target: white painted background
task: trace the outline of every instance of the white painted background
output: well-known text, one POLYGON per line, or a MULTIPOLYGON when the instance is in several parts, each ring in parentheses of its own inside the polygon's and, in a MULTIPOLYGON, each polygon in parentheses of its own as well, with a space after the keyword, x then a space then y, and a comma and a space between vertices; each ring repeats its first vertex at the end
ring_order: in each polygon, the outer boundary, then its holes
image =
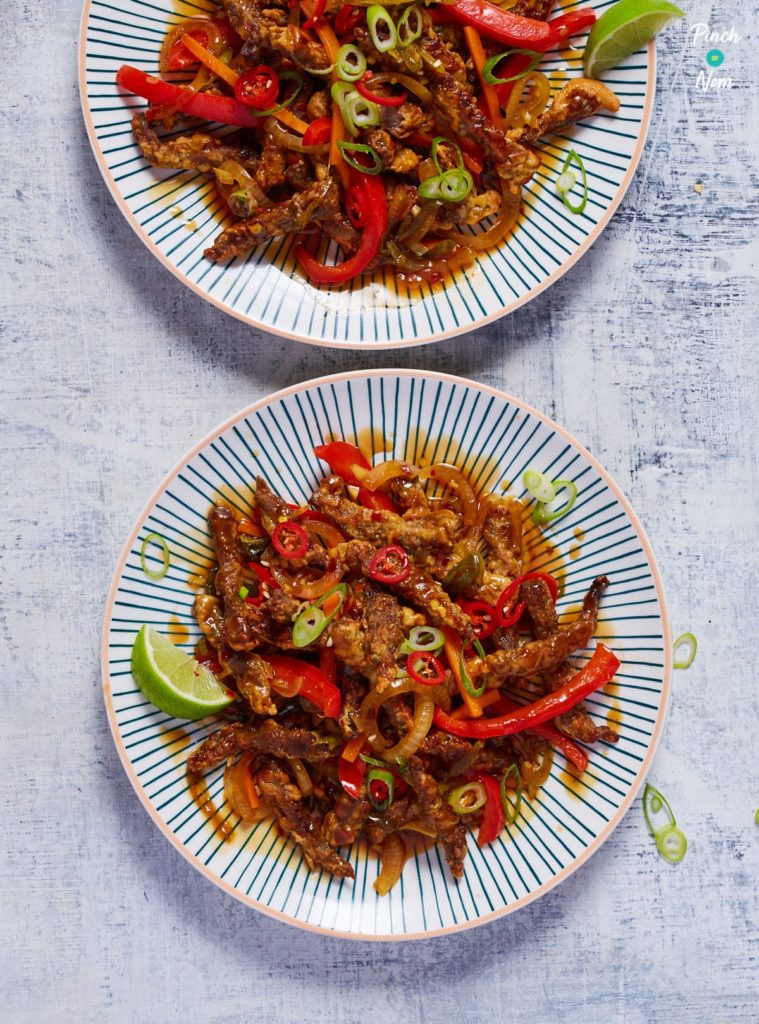
MULTIPOLYGON (((3 140, 0 270, 2 345, 0 478, 4 484, 0 602, 5 841, 0 871, 0 1020, 12 1024, 158 1024, 418 1022, 569 1024, 759 1021, 759 859, 756 631, 756 530, 757 139, 755 39, 724 48, 733 90, 703 94, 694 85, 706 48, 690 46, 685 23, 670 29, 661 42, 658 94, 649 140, 631 191, 599 243, 560 283, 508 319, 484 331, 430 348, 372 355, 313 349, 258 334, 198 300, 155 262, 122 220, 98 175, 82 127, 75 81, 79 0, 5 0, 0 85, 3 140), (371 366, 421 366, 468 376, 508 390, 556 418, 593 450, 629 495, 654 545, 664 577, 674 629, 693 628, 702 644, 693 669, 675 675, 670 719, 651 777, 667 794, 691 845, 684 863, 672 868, 656 856, 637 803, 600 853, 563 885, 535 904, 486 928, 420 944, 389 946, 347 943, 297 932, 238 905, 203 880, 156 832, 126 781, 110 739, 100 698, 99 635, 105 594, 119 548, 149 493, 183 452, 231 412, 271 391, 323 373, 371 366)), ((714 7, 713 26, 747 32, 751 6, 732 2, 714 7)), ((693 4, 687 23, 710 20, 710 4, 693 4)))

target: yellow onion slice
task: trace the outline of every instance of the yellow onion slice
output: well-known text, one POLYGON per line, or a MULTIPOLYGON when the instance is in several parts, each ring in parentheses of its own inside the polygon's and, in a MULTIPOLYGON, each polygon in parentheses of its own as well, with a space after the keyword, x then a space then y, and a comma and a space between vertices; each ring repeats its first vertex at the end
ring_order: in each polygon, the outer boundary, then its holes
POLYGON ((375 491, 393 479, 400 477, 409 480, 415 479, 419 472, 417 467, 410 463, 397 460, 389 460, 376 466, 361 479, 361 486, 371 491, 375 491))
POLYGON ((290 757, 288 760, 297 784, 303 797, 307 797, 313 793, 313 784, 306 768, 301 759, 296 757, 290 757))
POLYGON ((381 691, 371 690, 362 703, 358 714, 356 723, 360 731, 365 734, 374 751, 383 754, 383 757, 394 756, 408 757, 418 748, 431 726, 435 700, 442 704, 449 701, 449 695, 444 686, 429 686, 417 682, 409 677, 395 679, 381 691), (416 694, 414 718, 415 728, 395 746, 387 750, 387 743, 379 731, 377 720, 379 709, 384 702, 394 697, 406 693, 416 694), (395 753, 401 746, 406 750, 400 754, 395 753), (430 711, 427 702, 433 706, 430 711), (426 731, 422 731, 426 722, 426 731), (412 738, 414 743, 408 742, 412 738))
POLYGON ((216 56, 220 55, 224 48, 224 39, 219 29, 210 19, 202 18, 193 18, 181 22, 173 27, 165 36, 161 48, 159 58, 159 66, 161 73, 169 72, 169 59, 172 48, 185 34, 194 31, 199 31, 205 33, 207 40, 206 49, 216 56))
POLYGON ((477 500, 474 492, 469 482, 462 472, 455 467, 443 463, 435 464, 420 471, 419 480, 431 479, 454 491, 459 500, 461 507, 461 514, 465 529, 469 528, 475 521, 477 514, 477 500))
POLYGON ((387 895, 400 878, 406 856, 406 848, 403 838, 397 833, 393 833, 384 840, 380 852, 381 871, 373 885, 376 892, 381 896, 387 895))

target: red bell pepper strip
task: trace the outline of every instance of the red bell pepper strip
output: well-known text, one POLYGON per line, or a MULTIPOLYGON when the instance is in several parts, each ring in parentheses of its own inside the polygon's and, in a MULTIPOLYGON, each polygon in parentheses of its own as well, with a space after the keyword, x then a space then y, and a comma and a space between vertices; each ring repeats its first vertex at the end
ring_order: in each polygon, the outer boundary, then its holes
MULTIPOLYGON (((198 92, 193 92, 167 82, 128 65, 123 65, 119 70, 116 77, 117 84, 131 92, 144 98, 152 105, 170 104, 179 110, 196 117, 230 125, 251 128, 260 128, 263 124, 261 118, 251 114, 249 108, 230 97, 198 92)), ((149 119, 152 111, 148 111, 149 119)))
POLYGON ((551 42, 549 48, 557 45, 561 42, 591 27, 597 21, 595 11, 588 9, 568 12, 546 23, 551 33, 551 42))
MULTIPOLYGON (((192 54, 179 37, 172 47, 169 54, 168 63, 169 70, 185 70, 199 63, 198 57, 192 54)), ((213 18, 208 20, 217 28, 228 49, 238 52, 242 44, 240 38, 227 21, 213 18)), ((185 34, 190 36, 206 48, 208 45, 208 34, 198 27, 185 34)))
POLYGON ((359 487, 358 502, 368 508, 376 510, 397 511, 391 499, 384 493, 380 491, 373 492, 361 487, 359 479, 356 473, 356 469, 370 471, 371 467, 368 461, 359 448, 344 441, 335 441, 328 444, 315 447, 313 452, 322 460, 327 462, 333 472, 343 478, 347 484, 359 487))
POLYGON ((326 0, 315 0, 314 10, 312 15, 303 23, 303 30, 309 30, 315 26, 317 21, 324 15, 326 4, 326 0))
POLYGON ((338 679, 338 668, 337 655, 332 647, 321 647, 319 653, 319 668, 322 673, 333 685, 337 685, 338 679))
POLYGON ((332 122, 330 117, 318 118, 310 123, 308 128, 304 134, 302 141, 303 146, 321 145, 328 143, 331 137, 331 132, 332 122))
POLYGON ((328 679, 320 669, 307 663, 291 657, 276 655, 267 655, 261 657, 274 671, 276 676, 293 685, 299 677, 302 681, 298 696, 309 701, 321 710, 326 717, 337 718, 340 712, 341 700, 341 693, 338 687, 328 679))
POLYGON ((482 847, 491 843, 500 835, 506 824, 506 817, 502 802, 499 782, 492 776, 483 772, 467 773, 467 777, 480 782, 484 787, 486 794, 486 802, 483 809, 477 840, 478 845, 482 847))
POLYGON ((338 762, 338 779, 346 793, 354 799, 359 799, 367 770, 367 764, 361 757, 357 757, 354 761, 350 761, 341 756, 338 762))
POLYGON ((353 6, 349 4, 345 4, 335 17, 333 25, 335 33, 339 36, 346 35, 353 32, 363 19, 364 14, 361 8, 353 6))
POLYGON ((435 725, 445 732, 466 738, 484 739, 509 735, 534 728, 567 712, 592 692, 611 681, 620 664, 619 659, 604 644, 598 644, 592 658, 573 678, 553 692, 532 703, 499 717, 472 720, 454 719, 436 706, 433 720, 435 725))
POLYGON ((512 14, 485 0, 454 0, 445 6, 445 11, 461 24, 472 26, 486 37, 515 47, 543 51, 549 47, 552 37, 548 23, 512 14))
POLYGON ((331 267, 320 263, 310 254, 302 243, 297 245, 294 252, 303 269, 312 281, 322 284, 342 284, 356 277, 366 269, 378 253, 383 238, 387 230, 388 218, 387 200, 383 183, 380 177, 363 173, 351 168, 350 176, 352 184, 361 192, 368 212, 357 252, 343 263, 331 267))
MULTIPOLYGON (((570 738, 561 733, 556 726, 548 722, 530 729, 530 731, 560 749, 567 759, 581 771, 586 770, 588 763, 588 757, 584 750, 570 738)), ((502 715, 519 709, 520 705, 506 698, 501 698, 487 709, 495 715, 502 715)))

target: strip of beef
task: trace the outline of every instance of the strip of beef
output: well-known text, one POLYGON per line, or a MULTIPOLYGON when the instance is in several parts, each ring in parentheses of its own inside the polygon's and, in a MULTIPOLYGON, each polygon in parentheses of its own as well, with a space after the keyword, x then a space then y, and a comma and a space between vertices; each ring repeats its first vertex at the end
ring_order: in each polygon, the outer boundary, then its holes
POLYGON ((391 682, 396 676, 396 659, 398 650, 405 638, 401 609, 396 598, 391 594, 381 591, 368 589, 362 600, 362 617, 365 634, 369 642, 367 651, 372 666, 376 668, 377 687, 382 688, 391 682))
POLYGON ((382 812, 374 810, 372 814, 367 818, 362 829, 362 834, 372 845, 379 846, 387 836, 404 828, 408 823, 418 817, 416 809, 416 803, 414 794, 410 793, 402 798, 394 800, 388 809, 382 812))
POLYGON ((502 198, 499 192, 494 189, 490 189, 479 193, 472 193, 460 203, 450 204, 445 208, 443 216, 438 219, 437 227, 446 229, 456 225, 473 225, 497 213, 501 207, 502 198))
MULTIPOLYGON (((406 580, 387 585, 402 598, 424 611, 433 624, 440 626, 447 626, 455 630, 467 641, 471 642, 474 638, 471 622, 458 605, 453 603, 450 597, 435 580, 413 565, 406 580)), ((337 549, 338 557, 354 571, 360 572, 370 579, 370 563, 376 551, 370 543, 354 540, 341 545, 337 549)))
POLYGON ((192 773, 205 772, 243 751, 252 751, 263 754, 297 757, 310 762, 320 763, 334 755, 333 745, 326 738, 306 729, 280 725, 270 720, 261 725, 253 727, 237 723, 226 725, 208 737, 188 757, 188 768, 192 773))
POLYGON ((255 775, 255 782, 264 802, 276 812, 278 822, 284 833, 291 837, 301 848, 307 863, 311 869, 319 867, 338 877, 355 877, 352 866, 336 853, 325 838, 319 818, 304 806, 299 788, 293 783, 285 770, 276 761, 270 761, 255 775))
POLYGON ((515 650, 498 650, 490 654, 482 661, 474 665, 472 671, 477 680, 485 678, 489 688, 496 687, 509 677, 523 678, 549 671, 557 667, 572 653, 587 646, 595 632, 599 599, 608 584, 607 577, 600 577, 595 580, 584 599, 582 612, 574 622, 559 626, 555 633, 543 639, 520 644, 515 650))
POLYGON ((224 621, 218 598, 205 594, 200 594, 195 597, 193 604, 193 612, 202 632, 218 651, 223 645, 223 629, 224 621))
POLYGON ((224 604, 224 633, 226 642, 233 650, 249 650, 256 646, 258 642, 248 621, 245 612, 246 606, 238 594, 243 584, 243 574, 237 541, 237 523, 233 512, 225 506, 215 506, 209 516, 209 524, 216 548, 218 561, 218 569, 216 575, 216 588, 223 598, 224 604))
POLYGON ((478 107, 475 97, 469 86, 455 78, 462 58, 452 52, 434 31, 430 30, 428 34, 421 37, 421 45, 428 58, 425 62, 425 68, 432 85, 433 100, 436 117, 442 128, 457 135, 470 138, 480 146, 487 157, 493 162, 500 178, 508 185, 516 187, 529 180, 540 165, 540 157, 517 141, 507 138, 478 107))
POLYGON ((235 676, 238 689, 240 693, 248 702, 255 713, 261 715, 277 715, 277 708, 271 697, 271 683, 275 675, 269 664, 256 654, 244 655, 234 654, 228 663, 235 676))
POLYGON ((429 509, 429 503, 424 488, 418 480, 411 480, 398 477, 389 482, 388 490, 396 506, 404 513, 411 511, 425 514, 429 509))
POLYGON ((312 497, 312 504, 351 537, 370 542, 377 547, 392 544, 399 544, 412 553, 417 551, 425 557, 431 547, 450 545, 455 538, 460 527, 460 521, 454 512, 445 509, 433 512, 429 516, 408 520, 391 511, 366 509, 344 496, 344 483, 340 477, 332 476, 321 482, 319 488, 312 497))
POLYGON ((269 588, 269 596, 261 607, 271 618, 275 623, 291 626, 293 616, 300 606, 302 602, 285 593, 282 589, 269 588))
POLYGON ((326 814, 324 821, 324 833, 329 844, 334 847, 352 844, 356 840, 372 810, 372 805, 365 795, 356 800, 347 794, 342 794, 337 798, 331 811, 326 814))
POLYGON ((547 584, 541 578, 525 581, 520 587, 519 596, 525 603, 527 611, 531 621, 535 638, 541 640, 556 633, 559 627, 558 616, 547 584))
POLYGON ((279 185, 283 184, 286 179, 286 151, 281 148, 271 132, 267 130, 264 134, 261 156, 256 167, 254 176, 257 184, 265 193, 279 185))
POLYGON ((343 736, 347 739, 355 737, 359 732, 357 721, 359 709, 367 692, 367 687, 357 676, 347 672, 342 682, 342 697, 341 708, 338 721, 343 736))
POLYGON ((585 743, 593 743, 600 739, 610 743, 617 743, 619 736, 613 729, 605 725, 598 727, 588 713, 581 706, 577 706, 568 713, 557 718, 555 722, 562 732, 575 739, 585 743))
POLYGON ((524 507, 517 498, 495 499, 485 518, 483 529, 483 539, 487 546, 485 560, 488 571, 497 576, 513 578, 521 572, 524 559, 522 522, 524 507))
POLYGON ((257 210, 253 216, 232 225, 218 236, 213 246, 205 251, 204 255, 214 261, 227 260, 246 252, 276 236, 301 231, 313 220, 331 187, 336 187, 332 178, 322 182, 317 182, 293 196, 266 209, 257 210))
POLYGON ((425 824, 434 829, 438 840, 443 846, 447 862, 454 877, 458 878, 463 877, 466 852, 466 829, 460 819, 440 795, 435 778, 426 771, 423 761, 417 756, 412 756, 408 761, 407 781, 417 795, 420 818, 425 824))
POLYGON ((326 69, 330 63, 321 44, 310 38, 294 25, 288 25, 288 15, 284 2, 280 5, 274 0, 223 0, 230 22, 237 33, 245 42, 242 53, 250 64, 268 63, 263 59, 274 54, 293 61, 305 68, 326 69))
POLYGON ((277 523, 288 520, 292 517, 293 511, 285 500, 277 495, 269 486, 266 480, 259 475, 256 479, 255 496, 257 509, 261 515, 263 523, 269 534, 277 523))
POLYGON ((547 20, 550 13, 554 5, 554 0, 518 0, 509 10, 512 14, 543 21, 547 20))
POLYGON ((562 131, 578 121, 590 117, 602 109, 615 113, 619 110, 620 102, 615 93, 602 83, 591 79, 579 78, 570 82, 561 89, 548 109, 536 119, 535 125, 513 130, 508 133, 509 139, 522 144, 532 145, 545 135, 562 131))
POLYGON ((258 157, 253 151, 237 145, 231 145, 210 134, 198 132, 169 139, 161 139, 149 125, 144 113, 133 116, 132 127, 137 142, 146 160, 155 167, 189 170, 194 169, 207 173, 220 166, 227 161, 235 161, 250 173, 255 174, 258 164, 258 157))
POLYGON ((346 614, 333 621, 329 628, 329 635, 332 640, 332 646, 337 658, 344 662, 357 672, 366 675, 369 664, 368 647, 362 624, 356 619, 346 614))

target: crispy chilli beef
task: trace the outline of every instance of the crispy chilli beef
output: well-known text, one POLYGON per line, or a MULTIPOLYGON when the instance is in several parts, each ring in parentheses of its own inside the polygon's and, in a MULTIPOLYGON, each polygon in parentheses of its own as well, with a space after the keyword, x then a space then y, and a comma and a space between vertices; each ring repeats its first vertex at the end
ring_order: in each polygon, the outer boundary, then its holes
POLYGON ((463 876, 469 830, 475 828, 479 843, 491 842, 506 823, 487 783, 521 779, 525 799, 531 799, 548 774, 554 749, 582 769, 588 744, 618 740, 610 726, 594 722, 574 692, 600 654, 614 656, 599 645, 589 662, 578 669, 571 656, 592 644, 606 577, 593 581, 579 610, 560 615, 556 606, 558 581, 530 561, 536 533, 527 504, 507 495, 475 494, 462 474, 448 465, 427 470, 394 461, 375 467, 373 489, 356 487, 354 467, 345 463, 345 450, 355 453, 355 466, 368 464, 358 449, 339 441, 317 450, 333 471, 318 482, 307 503, 295 506, 259 477, 246 515, 220 502, 207 515, 217 559, 193 605, 202 634, 197 651, 236 696, 225 719, 188 757, 190 773, 225 771, 225 797, 245 824, 273 816, 281 833, 299 846, 309 867, 352 878, 346 847, 366 842, 383 856, 392 844, 408 852, 417 844, 439 843, 454 878, 463 876), (548 735, 523 720, 513 729, 501 723, 551 701, 548 735), (493 735, 480 735, 476 729, 492 720, 500 727, 493 735))
MULTIPOLYGON (((291 236, 302 270, 314 282, 336 285, 381 266, 394 268, 407 283, 434 282, 475 261, 477 252, 500 244, 519 217, 521 189, 540 170, 542 141, 599 112, 618 112, 618 96, 598 81, 577 77, 553 89, 545 73, 507 56, 494 66, 494 74, 524 76, 506 84, 483 84, 483 62, 524 46, 490 39, 483 28, 478 48, 439 3, 387 7, 388 15, 399 29, 397 45, 385 46, 367 20, 365 2, 352 8, 332 0, 223 0, 212 19, 198 18, 173 26, 161 50, 160 71, 172 73, 164 84, 136 69, 121 68, 118 83, 148 100, 148 111, 133 115, 133 134, 146 160, 155 167, 209 175, 217 194, 213 207, 223 228, 204 254, 209 261, 226 262, 281 236, 291 236), (203 59, 182 42, 190 34, 203 48, 203 59), (307 20, 314 3, 320 16, 315 24, 307 20), (177 70, 189 76, 177 89, 177 70), (475 241, 487 229, 485 241, 475 241)), ((549 20, 551 0, 519 0, 509 13, 534 25, 549 20)))

